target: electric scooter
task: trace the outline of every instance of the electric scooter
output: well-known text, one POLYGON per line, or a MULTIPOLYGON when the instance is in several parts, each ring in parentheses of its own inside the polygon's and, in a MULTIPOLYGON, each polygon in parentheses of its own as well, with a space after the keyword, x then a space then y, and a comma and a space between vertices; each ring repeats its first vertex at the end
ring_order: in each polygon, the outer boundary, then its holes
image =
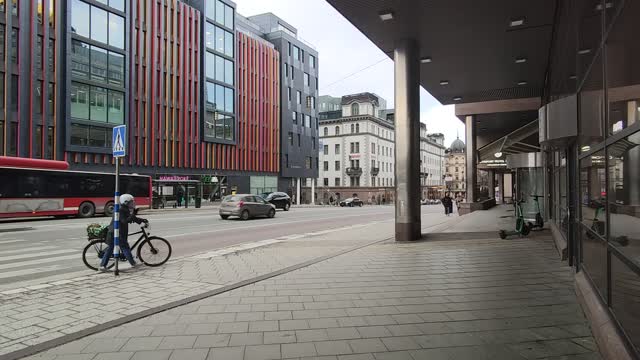
POLYGON ((516 202, 516 226, 514 231, 500 230, 499 235, 501 239, 505 239, 509 236, 516 235, 527 236, 531 230, 530 226, 525 222, 524 215, 522 208, 522 204, 526 200, 522 199, 516 202))
POLYGON ((535 223, 533 223, 529 222, 528 224, 531 229, 538 228, 542 229, 544 227, 544 223, 543 216, 542 218, 540 207, 539 200, 540 195, 529 195, 534 198, 533 199, 536 205, 536 208, 535 223))
MULTIPOLYGON (((600 215, 605 209, 604 205, 598 202, 593 202, 596 206, 596 210, 592 222, 591 230, 595 233, 601 236, 605 237, 605 223, 599 220, 600 215)), ((621 246, 627 246, 630 241, 628 237, 623 235, 623 236, 614 237, 610 237, 610 241, 617 242, 621 246)), ((592 239, 593 237, 592 233, 587 232, 587 237, 592 239)))

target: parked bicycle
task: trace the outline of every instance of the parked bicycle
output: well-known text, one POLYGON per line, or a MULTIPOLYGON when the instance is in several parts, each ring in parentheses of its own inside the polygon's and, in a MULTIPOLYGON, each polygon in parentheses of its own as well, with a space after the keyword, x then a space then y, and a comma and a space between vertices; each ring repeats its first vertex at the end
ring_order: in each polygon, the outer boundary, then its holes
MULTIPOLYGON (((143 264, 153 267, 161 266, 169 260, 172 252, 172 248, 170 244, 166 239, 156 236, 150 236, 149 226, 148 223, 142 223, 140 231, 129 234, 129 236, 140 234, 140 236, 134 244, 130 246, 132 253, 136 250, 136 256, 143 264)), ((88 238, 89 244, 84 248, 82 257, 85 265, 92 270, 98 270, 103 256, 108 247, 106 240, 107 231, 104 228, 96 232, 91 232, 88 227, 88 238)), ((110 269, 116 264, 113 260, 113 254, 106 267, 110 269)), ((125 263, 126 259, 122 253, 119 254, 119 260, 125 263)))

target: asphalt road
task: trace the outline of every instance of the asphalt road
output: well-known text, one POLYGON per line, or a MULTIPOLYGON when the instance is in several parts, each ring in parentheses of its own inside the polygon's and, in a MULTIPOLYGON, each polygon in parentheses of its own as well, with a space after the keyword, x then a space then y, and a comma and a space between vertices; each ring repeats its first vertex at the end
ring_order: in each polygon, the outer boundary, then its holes
MULTIPOLYGON (((344 228, 355 225, 380 221, 393 221, 395 209, 391 206, 365 206, 360 208, 317 207, 313 208, 293 208, 288 212, 279 210, 273 219, 255 219, 244 221, 231 219, 223 220, 219 217, 217 208, 206 208, 195 210, 172 210, 139 215, 150 220, 150 234, 163 237, 170 241, 173 249, 172 258, 199 254, 230 246, 270 239, 299 236, 312 232, 344 228)), ((10 287, 19 282, 45 281, 85 275, 91 270, 85 267, 81 259, 82 249, 87 245, 86 226, 91 223, 108 223, 109 219, 102 217, 90 219, 43 219, 0 222, 0 289, 10 287)), ((350 240, 349 229, 332 233, 336 239, 350 240)), ((434 212, 441 212, 441 206, 422 206, 422 212, 427 215, 434 212)), ((136 225, 132 224, 129 231, 137 230, 136 225)))

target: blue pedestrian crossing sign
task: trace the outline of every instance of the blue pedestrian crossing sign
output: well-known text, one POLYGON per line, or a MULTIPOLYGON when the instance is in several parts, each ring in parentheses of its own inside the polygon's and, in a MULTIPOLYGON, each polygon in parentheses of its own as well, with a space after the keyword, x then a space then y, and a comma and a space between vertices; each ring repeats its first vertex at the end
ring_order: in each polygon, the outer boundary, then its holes
POLYGON ((114 157, 124 157, 126 152, 126 125, 121 125, 113 128, 112 147, 114 157))

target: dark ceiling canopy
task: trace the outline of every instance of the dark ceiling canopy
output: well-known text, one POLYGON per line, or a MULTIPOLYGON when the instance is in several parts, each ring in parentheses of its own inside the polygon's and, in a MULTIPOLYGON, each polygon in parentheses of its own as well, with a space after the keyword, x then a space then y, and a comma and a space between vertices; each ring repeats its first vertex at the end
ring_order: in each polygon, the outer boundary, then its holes
POLYGON ((421 62, 421 85, 443 104, 449 104, 520 98, 541 97, 548 61, 556 4, 555 0, 339 0, 326 0, 333 6, 384 52, 393 58, 394 45, 399 39, 414 38, 418 41, 421 58, 432 60, 421 62), (391 14, 392 19, 383 21, 380 15, 391 14))

